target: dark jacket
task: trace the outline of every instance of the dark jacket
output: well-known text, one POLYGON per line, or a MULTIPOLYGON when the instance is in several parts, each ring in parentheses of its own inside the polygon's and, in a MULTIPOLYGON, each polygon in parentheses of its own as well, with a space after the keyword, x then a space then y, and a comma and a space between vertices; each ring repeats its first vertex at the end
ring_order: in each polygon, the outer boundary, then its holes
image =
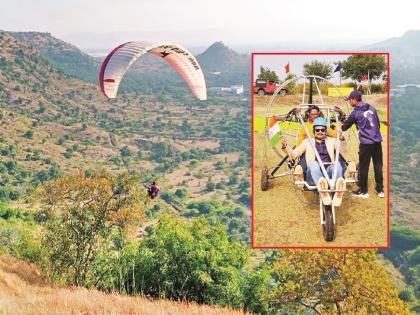
POLYGON ((347 120, 342 124, 342 130, 345 131, 350 128, 354 124, 356 124, 358 130, 360 143, 363 144, 371 144, 378 143, 382 141, 382 137, 380 131, 380 123, 378 115, 376 109, 372 106, 366 103, 362 103, 357 104, 347 120))

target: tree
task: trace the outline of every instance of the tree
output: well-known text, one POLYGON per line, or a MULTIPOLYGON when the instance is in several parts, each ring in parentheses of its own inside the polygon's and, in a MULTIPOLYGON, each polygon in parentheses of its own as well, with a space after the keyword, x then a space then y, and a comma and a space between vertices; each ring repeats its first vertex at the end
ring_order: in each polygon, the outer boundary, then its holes
POLYGON ((275 276, 278 280, 278 284, 272 293, 278 307, 289 306, 289 310, 299 311, 303 308, 309 309, 317 314, 336 312, 338 314, 360 313, 365 314, 409 314, 407 307, 398 297, 398 292, 394 289, 383 268, 377 261, 374 251, 362 250, 335 249, 335 250, 285 250, 274 264, 275 276))
MULTIPOLYGON (((289 95, 290 94, 294 94, 295 92, 296 85, 296 81, 292 81, 294 82, 290 82, 287 86, 289 95)), ((291 80, 297 78, 297 76, 296 75, 292 73, 288 73, 284 81, 285 82, 289 80, 291 80)))
POLYGON ((270 293, 275 285, 270 273, 270 265, 264 262, 257 267, 252 270, 248 273, 244 275, 242 290, 244 298, 244 310, 248 312, 259 314, 278 314, 273 306, 272 301, 269 300, 270 293))
POLYGON ((228 183, 231 185, 236 185, 238 183, 239 179, 238 175, 235 173, 233 174, 229 177, 229 179, 228 183))
POLYGON ((185 199, 188 195, 188 190, 185 188, 180 188, 176 190, 175 193, 176 196, 181 199, 185 199))
POLYGON ((262 65, 260 68, 260 72, 258 75, 258 79, 268 80, 270 81, 274 81, 275 83, 279 83, 279 78, 275 71, 271 70, 267 67, 264 68, 262 65))
POLYGON ((143 212, 141 206, 146 197, 138 183, 138 176, 126 173, 116 176, 104 173, 98 173, 91 177, 87 177, 81 170, 78 175, 68 176, 48 182, 40 187, 36 193, 43 206, 42 211, 50 213, 47 220, 42 233, 42 243, 46 251, 47 259, 44 267, 54 277, 58 276, 64 279, 68 284, 91 286, 101 280, 96 277, 91 268, 99 254, 104 251, 109 253, 111 246, 110 238, 112 231, 116 229, 122 233, 130 227, 142 216, 143 212))
POLYGON ((124 146, 120 151, 121 156, 125 158, 125 157, 129 157, 131 156, 131 152, 129 148, 127 147, 129 146, 124 146))
POLYGON ((342 78, 350 78, 355 81, 358 82, 362 81, 362 77, 365 75, 367 76, 369 71, 369 79, 373 80, 381 78, 386 69, 387 64, 383 55, 360 55, 353 55, 347 58, 347 60, 342 62, 342 78))
POLYGON ((305 63, 303 66, 303 73, 305 76, 314 75, 327 79, 331 78, 332 73, 333 69, 331 64, 326 62, 322 62, 317 60, 315 60, 309 63, 305 63))
POLYGON ((408 287, 406 287, 401 290, 400 291, 398 295, 400 299, 406 302, 409 302, 414 300, 414 294, 412 288, 408 287))
POLYGON ((210 181, 209 181, 206 186, 206 190, 207 192, 211 192, 214 191, 216 184, 210 181))
POLYGON ((243 302, 241 287, 241 273, 248 256, 248 251, 238 243, 229 242, 225 228, 220 225, 210 226, 204 218, 196 219, 189 221, 164 217, 159 222, 150 235, 139 246, 136 266, 135 283, 137 291, 151 297, 193 301, 200 303, 224 305, 228 305, 239 308, 243 302))
POLYGON ((31 130, 27 130, 23 135, 23 137, 24 137, 31 140, 32 139, 33 139, 34 132, 32 131, 34 130, 29 129, 31 130))

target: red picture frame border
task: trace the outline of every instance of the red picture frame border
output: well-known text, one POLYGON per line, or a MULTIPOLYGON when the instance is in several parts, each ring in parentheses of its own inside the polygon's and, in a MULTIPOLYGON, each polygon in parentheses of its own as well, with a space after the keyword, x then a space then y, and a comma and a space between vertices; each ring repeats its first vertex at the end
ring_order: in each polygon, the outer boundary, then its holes
POLYGON ((316 249, 341 249, 345 248, 350 249, 390 249, 390 126, 390 52, 367 52, 341 51, 339 52, 252 52, 251 55, 251 107, 251 197, 251 245, 252 249, 298 249, 296 248, 305 249, 313 248, 316 249), (254 180, 255 182, 254 173, 254 97, 255 95, 253 90, 254 74, 254 57, 258 55, 382 55, 386 56, 387 62, 387 121, 388 125, 387 134, 387 184, 386 188, 387 208, 387 245, 383 246, 290 246, 287 245, 283 246, 274 245, 256 246, 254 240, 254 180))

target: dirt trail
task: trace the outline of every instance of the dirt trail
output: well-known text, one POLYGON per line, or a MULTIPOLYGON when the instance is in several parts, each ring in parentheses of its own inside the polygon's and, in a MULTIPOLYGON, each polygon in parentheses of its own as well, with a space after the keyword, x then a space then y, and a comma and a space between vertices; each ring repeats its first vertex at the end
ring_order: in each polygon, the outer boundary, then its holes
MULTIPOLYGON (((291 176, 271 180, 269 190, 264 192, 260 189, 261 171, 263 166, 266 162, 268 167, 273 168, 280 160, 265 139, 263 133, 255 132, 254 137, 254 228, 254 246, 387 246, 387 198, 378 198, 374 190, 374 181, 372 164, 369 173, 369 199, 360 199, 347 194, 341 207, 336 210, 336 239, 332 242, 326 242, 323 238, 319 212, 318 197, 310 192, 304 193, 297 191, 292 182, 291 176), (302 199, 313 204, 302 203, 298 198, 302 199), (263 155, 266 148, 267 158, 263 155)), ((384 184, 387 188, 386 170, 387 166, 387 150, 386 145, 387 137, 383 133, 384 177, 384 184)), ((265 107, 263 101, 258 101, 261 103, 256 103, 255 116, 264 116, 265 107)), ((358 186, 352 185, 348 187, 349 192, 358 186)), ((351 149, 357 154, 357 145, 351 149)), ((290 138, 288 143, 292 143, 290 138)))

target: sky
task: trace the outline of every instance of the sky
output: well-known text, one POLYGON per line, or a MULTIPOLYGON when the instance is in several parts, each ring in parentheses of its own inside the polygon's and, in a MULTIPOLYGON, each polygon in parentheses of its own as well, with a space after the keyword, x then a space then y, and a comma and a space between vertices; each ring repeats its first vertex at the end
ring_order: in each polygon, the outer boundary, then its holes
MULTIPOLYGON (((254 65, 254 71, 253 75, 255 80, 260 72, 260 66, 267 67, 271 70, 275 71, 281 80, 284 80, 286 76, 285 67, 289 63, 289 71, 294 74, 299 76, 303 75, 303 64, 308 63, 315 60, 329 63, 335 68, 334 63, 346 60, 350 55, 284 55, 260 55, 256 54, 253 59, 254 65)), ((332 82, 337 84, 339 81, 339 72, 333 74, 332 82)))
POLYGON ((312 1, 308 0, 290 1, 268 0, 263 1, 237 0, 218 0, 208 1, 186 0, 120 0, 116 1, 106 0, 0 0, 0 29, 10 31, 36 31, 49 32, 58 38, 78 40, 84 45, 90 44, 82 41, 82 33, 89 33, 92 41, 97 36, 106 38, 106 34, 113 33, 125 37, 124 32, 135 32, 132 36, 144 36, 150 38, 134 38, 132 39, 169 40, 188 46, 208 46, 214 42, 220 40, 231 46, 245 45, 249 46, 276 43, 281 43, 287 46, 291 43, 324 43, 329 45, 351 43, 361 46, 393 37, 402 36, 407 30, 420 29, 420 20, 418 16, 420 5, 417 1, 402 0, 392 6, 384 1, 365 1, 355 0, 344 2, 329 0, 312 1))

